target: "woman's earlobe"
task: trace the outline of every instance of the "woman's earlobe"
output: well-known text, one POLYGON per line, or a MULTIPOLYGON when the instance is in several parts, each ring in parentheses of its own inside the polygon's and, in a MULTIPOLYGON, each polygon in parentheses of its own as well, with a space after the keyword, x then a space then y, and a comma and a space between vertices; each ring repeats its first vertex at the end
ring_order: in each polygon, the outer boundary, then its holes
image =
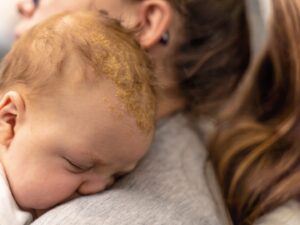
POLYGON ((169 43, 170 35, 168 31, 166 32, 161 36, 160 43, 163 45, 167 45, 169 43))
POLYGON ((172 8, 170 4, 166 1, 162 0, 150 0, 140 4, 140 30, 138 38, 141 46, 146 49, 148 49, 157 44, 164 42, 165 46, 169 41, 168 29, 171 22, 172 16, 172 8))

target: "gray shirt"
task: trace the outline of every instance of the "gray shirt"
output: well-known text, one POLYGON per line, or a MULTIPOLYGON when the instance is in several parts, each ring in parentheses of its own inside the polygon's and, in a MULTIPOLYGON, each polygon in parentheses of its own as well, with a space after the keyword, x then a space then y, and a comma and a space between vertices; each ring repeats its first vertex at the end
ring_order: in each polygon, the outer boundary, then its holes
POLYGON ((35 221, 33 225, 149 225, 217 225, 222 224, 217 215, 217 208, 207 184, 204 171, 207 155, 199 137, 185 116, 181 114, 177 114, 162 121, 158 124, 155 137, 151 148, 149 152, 134 171, 120 180, 111 189, 96 195, 82 197, 62 205, 51 210, 35 221))
POLYGON ((298 201, 292 200, 279 207, 273 211, 268 214, 265 215, 259 219, 253 224, 256 225, 300 225, 300 204, 298 201))

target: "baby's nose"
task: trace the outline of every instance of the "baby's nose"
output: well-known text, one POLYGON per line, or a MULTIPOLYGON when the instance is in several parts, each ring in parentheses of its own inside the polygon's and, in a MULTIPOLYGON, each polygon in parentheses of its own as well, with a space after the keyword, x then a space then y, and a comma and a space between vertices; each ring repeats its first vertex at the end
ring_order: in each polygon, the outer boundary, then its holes
POLYGON ((108 187, 112 185, 113 181, 114 180, 110 178, 108 179, 88 180, 83 182, 80 186, 77 191, 78 194, 83 195, 87 195, 94 194, 100 192, 104 190, 108 187))
POLYGON ((36 7, 36 6, 33 0, 18 0, 17 4, 16 5, 17 10, 21 16, 22 15, 24 17, 28 18, 32 17, 33 13, 34 14, 36 7))

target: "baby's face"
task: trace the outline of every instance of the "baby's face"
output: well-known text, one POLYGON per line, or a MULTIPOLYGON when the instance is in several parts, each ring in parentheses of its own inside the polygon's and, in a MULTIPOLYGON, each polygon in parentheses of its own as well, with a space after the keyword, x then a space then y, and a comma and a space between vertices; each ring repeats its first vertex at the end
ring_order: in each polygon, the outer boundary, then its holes
POLYGON ((44 97, 35 104, 30 104, 30 100, 25 99, 26 106, 25 119, 16 126, 15 135, 8 149, 4 154, 2 160, 13 194, 20 207, 27 210, 36 209, 48 209, 77 195, 86 195, 99 192, 110 186, 114 181, 116 177, 131 171, 146 152, 151 141, 151 134, 146 135, 136 126, 135 119, 126 113, 123 105, 115 94, 114 87, 109 81, 105 81, 100 88, 78 87, 66 88, 53 94, 50 98, 44 97))

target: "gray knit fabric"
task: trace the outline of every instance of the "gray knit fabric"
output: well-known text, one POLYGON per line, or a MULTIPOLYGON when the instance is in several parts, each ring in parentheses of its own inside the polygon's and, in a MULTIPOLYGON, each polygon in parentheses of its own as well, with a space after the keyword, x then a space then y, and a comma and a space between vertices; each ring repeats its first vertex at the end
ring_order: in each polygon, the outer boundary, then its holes
POLYGON ((300 225, 300 202, 291 200, 285 204, 279 207, 273 211, 268 214, 265 215, 259 219, 253 224, 256 225, 300 225))
POLYGON ((207 154, 199 138, 196 133, 189 124, 187 118, 180 113, 160 122, 158 126, 153 144, 148 154, 140 164, 136 170, 125 177, 121 180, 111 189, 99 194, 79 198, 51 210, 35 221, 33 225, 144 225, 217 225, 222 224, 219 220, 217 213, 216 205, 208 188, 204 172, 205 163, 207 154))

